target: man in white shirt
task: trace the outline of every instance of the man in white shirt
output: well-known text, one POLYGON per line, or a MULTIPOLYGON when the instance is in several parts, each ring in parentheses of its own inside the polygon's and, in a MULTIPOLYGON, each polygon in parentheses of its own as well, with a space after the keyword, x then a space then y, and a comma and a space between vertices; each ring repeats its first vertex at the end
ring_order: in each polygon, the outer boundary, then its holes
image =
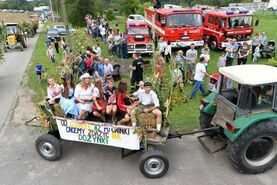
POLYGON ((206 96, 206 94, 203 83, 204 76, 207 75, 209 77, 211 76, 206 72, 205 59, 206 58, 202 57, 199 59, 200 61, 196 66, 195 74, 194 79, 195 82, 193 90, 191 94, 190 99, 196 98, 195 97, 195 96, 198 90, 200 89, 202 94, 202 96, 206 96))
POLYGON ((118 60, 121 56, 120 54, 121 50, 120 52, 121 37, 119 33, 116 33, 113 39, 114 43, 114 48, 117 55, 118 60))
POLYGON ((114 70, 113 67, 108 58, 107 58, 103 61, 105 62, 104 69, 104 75, 106 76, 110 76, 114 70))
MULTIPOLYGON (((139 93, 138 94, 138 100, 137 104, 139 104, 138 111, 139 109, 139 113, 153 113, 157 118, 156 117, 157 128, 158 134, 163 137, 166 137, 166 134, 161 130, 162 118, 162 113, 158 108, 160 105, 159 100, 156 93, 151 89, 152 85, 150 82, 146 82, 145 84, 144 82, 144 91, 142 91, 139 93)), ((133 126, 136 126, 137 122, 136 117, 137 110, 135 109, 134 108, 131 112, 131 121, 133 126)))

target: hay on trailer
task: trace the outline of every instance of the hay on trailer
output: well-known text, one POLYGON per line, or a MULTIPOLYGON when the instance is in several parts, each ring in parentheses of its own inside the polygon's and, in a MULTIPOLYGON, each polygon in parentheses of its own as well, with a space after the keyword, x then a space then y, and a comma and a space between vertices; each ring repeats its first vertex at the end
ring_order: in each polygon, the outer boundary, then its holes
POLYGON ((137 115, 138 122, 144 127, 147 128, 156 128, 157 124, 156 126, 156 115, 155 115, 151 113, 141 113, 137 115))

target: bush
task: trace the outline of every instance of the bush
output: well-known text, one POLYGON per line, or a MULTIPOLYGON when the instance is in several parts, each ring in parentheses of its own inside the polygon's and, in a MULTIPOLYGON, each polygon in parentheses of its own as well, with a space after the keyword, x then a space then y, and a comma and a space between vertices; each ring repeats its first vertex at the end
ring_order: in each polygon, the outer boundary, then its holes
POLYGON ((107 12, 106 16, 107 20, 111 21, 115 20, 114 10, 113 9, 109 9, 107 12))

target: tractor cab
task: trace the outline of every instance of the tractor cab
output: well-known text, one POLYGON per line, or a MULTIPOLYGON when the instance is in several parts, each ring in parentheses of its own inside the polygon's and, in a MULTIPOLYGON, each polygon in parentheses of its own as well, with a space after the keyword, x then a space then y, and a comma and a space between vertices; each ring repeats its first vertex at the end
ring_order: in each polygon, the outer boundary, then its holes
POLYGON ((227 140, 227 148, 229 157, 231 162, 239 171, 252 174, 261 173, 273 167, 277 160, 277 68, 272 66, 264 65, 239 65, 237 66, 223 67, 219 69, 220 75, 218 82, 217 91, 212 93, 200 102, 200 124, 202 128, 217 126, 220 128, 220 135, 227 140))
POLYGON ((235 132, 236 130, 231 123, 239 117, 253 115, 261 113, 272 112, 277 110, 277 104, 276 100, 277 94, 276 90, 277 82, 277 68, 269 66, 263 65, 244 65, 242 66, 235 66, 220 68, 220 77, 218 87, 217 97, 215 101, 217 108, 215 115, 212 121, 212 123, 222 126, 224 128, 228 128, 230 132, 235 132), (226 89, 226 83, 233 83, 232 88, 226 89), (266 75, 271 74, 273 75, 266 75))

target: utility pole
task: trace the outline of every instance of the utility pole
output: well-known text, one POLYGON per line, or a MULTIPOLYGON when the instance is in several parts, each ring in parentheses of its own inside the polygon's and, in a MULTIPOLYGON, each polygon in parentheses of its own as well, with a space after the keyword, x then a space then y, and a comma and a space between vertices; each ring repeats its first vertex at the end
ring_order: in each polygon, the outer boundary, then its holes
POLYGON ((52 5, 52 0, 48 0, 50 1, 50 7, 52 16, 52 20, 54 23, 54 13, 52 5))
POLYGON ((61 5, 62 9, 62 13, 66 29, 66 30, 68 37, 67 36, 68 40, 69 47, 72 47, 71 36, 69 30, 67 15, 65 7, 64 0, 60 0, 61 5))

